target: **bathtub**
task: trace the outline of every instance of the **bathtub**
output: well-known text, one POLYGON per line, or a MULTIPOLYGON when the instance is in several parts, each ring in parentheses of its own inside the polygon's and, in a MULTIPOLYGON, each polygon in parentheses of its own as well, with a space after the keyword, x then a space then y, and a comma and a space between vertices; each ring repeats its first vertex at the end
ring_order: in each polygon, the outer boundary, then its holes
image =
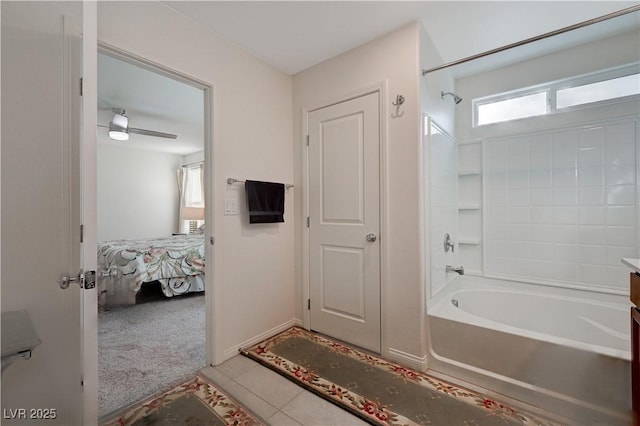
POLYGON ((468 382, 560 415, 579 424, 627 425, 631 423, 630 366, 630 326, 628 297, 471 276, 459 276, 452 281, 428 303, 430 370, 468 382))

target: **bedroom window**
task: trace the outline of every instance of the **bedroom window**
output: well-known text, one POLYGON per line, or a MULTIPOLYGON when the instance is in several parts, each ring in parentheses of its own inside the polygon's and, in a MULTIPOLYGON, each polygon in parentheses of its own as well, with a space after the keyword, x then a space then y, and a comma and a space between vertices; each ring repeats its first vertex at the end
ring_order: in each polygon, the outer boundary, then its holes
POLYGON ((203 173, 203 168, 198 165, 187 168, 187 185, 185 197, 186 200, 185 205, 189 207, 199 207, 204 208, 204 201, 202 184, 203 178, 202 171, 203 173))
POLYGON ((179 232, 191 234, 200 233, 200 228, 204 223, 204 190, 203 186, 204 174, 203 163, 198 163, 193 165, 183 166, 178 172, 178 177, 180 192, 180 228, 179 232))

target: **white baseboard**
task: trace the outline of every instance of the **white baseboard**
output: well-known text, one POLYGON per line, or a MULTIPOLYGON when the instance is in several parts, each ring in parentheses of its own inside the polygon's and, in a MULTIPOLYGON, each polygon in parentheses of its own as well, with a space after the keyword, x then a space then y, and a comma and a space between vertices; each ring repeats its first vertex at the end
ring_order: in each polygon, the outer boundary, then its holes
POLYGON ((388 358, 392 361, 408 367, 418 371, 425 371, 427 367, 427 356, 419 357, 415 355, 411 354, 392 348, 388 348, 387 353, 388 358))
POLYGON ((294 318, 282 324, 272 328, 251 338, 244 341, 237 345, 230 347, 232 348, 225 349, 224 354, 224 360, 229 359, 238 354, 240 349, 249 347, 273 336, 294 326, 303 327, 303 321, 294 318))

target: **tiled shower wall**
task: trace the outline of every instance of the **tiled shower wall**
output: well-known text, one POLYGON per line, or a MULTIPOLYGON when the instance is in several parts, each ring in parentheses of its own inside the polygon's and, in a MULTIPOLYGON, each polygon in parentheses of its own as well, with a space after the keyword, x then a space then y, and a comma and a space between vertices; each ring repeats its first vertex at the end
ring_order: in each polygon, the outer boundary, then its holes
POLYGON ((484 196, 483 205, 484 225, 483 246, 484 254, 483 271, 485 275, 604 288, 624 290, 628 285, 627 269, 619 262, 621 257, 637 257, 639 250, 637 167, 637 124, 634 119, 606 124, 564 129, 541 133, 486 140, 482 143, 484 196))

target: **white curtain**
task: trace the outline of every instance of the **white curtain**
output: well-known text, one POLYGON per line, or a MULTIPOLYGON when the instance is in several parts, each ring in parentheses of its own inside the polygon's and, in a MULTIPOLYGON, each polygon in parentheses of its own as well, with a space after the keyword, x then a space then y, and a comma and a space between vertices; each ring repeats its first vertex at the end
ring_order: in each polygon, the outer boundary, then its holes
POLYGON ((185 233, 186 227, 184 217, 183 219, 184 211, 186 194, 187 176, 187 171, 185 167, 181 167, 181 168, 177 170, 177 182, 179 194, 179 203, 178 226, 178 233, 185 233))
POLYGON ((200 171, 200 198, 203 202, 203 206, 202 206, 204 209, 204 202, 205 198, 204 193, 204 163, 202 163, 199 165, 200 171))
POLYGON ((193 219, 193 217, 185 217, 187 212, 193 215, 193 209, 204 209, 204 163, 201 163, 196 166, 182 166, 177 172, 177 180, 179 192, 179 202, 178 233, 189 233, 189 227, 187 221, 193 219), (195 189, 193 183, 189 180, 195 178, 193 171, 197 169, 199 184, 195 189), (192 193, 197 188, 198 193, 192 193))

